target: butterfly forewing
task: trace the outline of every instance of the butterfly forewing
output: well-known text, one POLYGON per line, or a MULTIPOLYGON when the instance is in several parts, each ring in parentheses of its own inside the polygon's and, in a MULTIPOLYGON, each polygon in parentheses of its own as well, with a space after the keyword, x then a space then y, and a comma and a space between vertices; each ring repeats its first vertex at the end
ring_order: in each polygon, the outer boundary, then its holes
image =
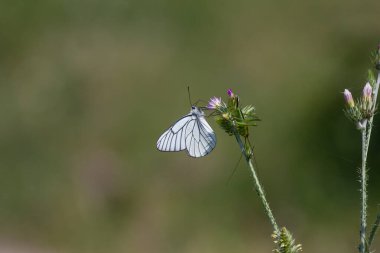
POLYGON ((171 128, 171 130, 175 133, 176 133, 184 128, 189 121, 192 117, 192 115, 190 114, 188 115, 187 115, 177 121, 171 128))
POLYGON ((157 142, 157 148, 161 151, 180 151, 186 149, 185 140, 186 139, 186 135, 185 130, 191 116, 185 116, 174 124, 173 126, 163 133, 157 142))
POLYGON ((214 148, 216 144, 216 137, 213 131, 210 126, 205 119, 201 110, 194 106, 190 113, 179 120, 172 126, 168 130, 163 133, 157 142, 157 148, 162 151, 180 151, 186 149, 189 155, 193 157, 201 157, 206 155, 211 152, 214 148))

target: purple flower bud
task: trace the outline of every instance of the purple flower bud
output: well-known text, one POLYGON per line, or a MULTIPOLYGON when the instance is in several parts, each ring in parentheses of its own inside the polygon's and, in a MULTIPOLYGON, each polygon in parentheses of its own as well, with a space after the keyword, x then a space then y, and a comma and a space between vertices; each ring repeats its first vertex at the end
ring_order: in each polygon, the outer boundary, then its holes
POLYGON ((216 109, 220 107, 221 107, 222 103, 222 102, 221 98, 214 97, 212 98, 211 98, 207 106, 207 108, 212 109, 216 109))
POLYGON ((372 95, 372 86, 368 83, 370 82, 367 82, 363 89, 363 100, 367 102, 371 101, 372 95))
POLYGON ((228 89, 227 92, 228 96, 232 98, 233 97, 235 96, 231 89, 228 89))
POLYGON ((345 100, 349 107, 352 108, 356 105, 355 104, 351 93, 348 89, 345 89, 343 93, 344 95, 345 100))

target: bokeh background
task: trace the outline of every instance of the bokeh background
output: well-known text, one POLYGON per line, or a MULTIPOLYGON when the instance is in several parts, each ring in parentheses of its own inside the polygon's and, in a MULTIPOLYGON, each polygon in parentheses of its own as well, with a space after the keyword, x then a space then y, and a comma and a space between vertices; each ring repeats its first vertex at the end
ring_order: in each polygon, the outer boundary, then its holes
MULTIPOLYGON (((259 173, 278 222, 291 230, 306 252, 356 252, 359 235, 359 188, 357 168, 360 163, 360 134, 342 113, 343 101, 341 92, 348 87, 357 97, 361 92, 370 63, 370 54, 380 41, 379 11, 380 1, 325 0, 319 1, 248 1, 158 0, 154 1, 90 0, 1 0, 0 8, 0 252, 120 253, 269 252, 273 249, 271 228, 253 188, 249 172, 244 163, 240 163, 234 175, 228 179, 240 157, 238 145, 209 118, 218 138, 217 147, 209 156, 199 159, 191 159, 184 153, 161 153, 156 150, 156 142, 161 133, 178 118, 190 111, 186 86, 190 86, 193 100, 207 100, 212 96, 226 97, 226 90, 231 87, 241 98, 242 104, 254 104, 262 121, 252 134, 259 173)), ((373 222, 380 202, 380 145, 379 124, 376 123, 369 156, 370 176, 370 210, 369 223, 373 222)))

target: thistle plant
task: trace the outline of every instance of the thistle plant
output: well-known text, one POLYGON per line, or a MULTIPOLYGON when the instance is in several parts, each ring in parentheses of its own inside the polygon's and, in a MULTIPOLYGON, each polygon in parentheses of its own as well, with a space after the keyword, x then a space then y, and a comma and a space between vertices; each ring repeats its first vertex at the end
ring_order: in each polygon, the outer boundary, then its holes
POLYGON ((361 208, 360 215, 360 241, 358 249, 360 253, 370 253, 370 248, 380 222, 380 215, 379 213, 368 237, 367 232, 367 202, 368 198, 367 189, 368 176, 367 161, 367 157, 373 124, 373 119, 375 114, 377 98, 380 81, 380 44, 373 56, 373 61, 374 65, 377 70, 377 81, 372 68, 368 72, 368 79, 363 89, 362 96, 355 102, 351 93, 349 90, 345 89, 343 93, 346 104, 346 108, 344 110, 346 116, 355 124, 357 129, 361 132, 362 150, 362 159, 361 166, 359 170, 360 176, 361 208))
POLYGON ((220 97, 214 97, 210 99, 207 108, 214 111, 211 115, 213 115, 218 125, 230 136, 234 136, 251 171, 255 190, 261 202, 273 228, 273 236, 276 246, 275 253, 296 253, 301 251, 302 249, 300 244, 296 245, 294 240, 291 235, 285 227, 281 229, 279 227, 267 200, 265 194, 263 187, 257 175, 253 161, 254 155, 253 148, 249 140, 249 133, 250 127, 256 126, 258 121, 260 120, 256 113, 255 107, 251 105, 241 106, 240 102, 240 98, 229 89, 227 92, 228 96, 227 102, 222 101, 220 97))

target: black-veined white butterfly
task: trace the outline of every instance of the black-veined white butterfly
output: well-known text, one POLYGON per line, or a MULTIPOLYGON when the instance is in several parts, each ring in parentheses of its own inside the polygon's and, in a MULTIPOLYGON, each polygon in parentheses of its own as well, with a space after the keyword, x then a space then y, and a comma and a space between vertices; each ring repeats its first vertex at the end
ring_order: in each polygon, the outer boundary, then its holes
POLYGON ((166 131, 161 135, 157 142, 157 146, 158 150, 163 151, 172 151, 172 152, 185 150, 186 148, 188 154, 192 157, 201 157, 206 155, 214 149, 216 145, 216 137, 214 132, 209 125, 205 119, 203 111, 199 108, 193 105, 190 113, 186 115, 181 118, 175 123, 166 131))

